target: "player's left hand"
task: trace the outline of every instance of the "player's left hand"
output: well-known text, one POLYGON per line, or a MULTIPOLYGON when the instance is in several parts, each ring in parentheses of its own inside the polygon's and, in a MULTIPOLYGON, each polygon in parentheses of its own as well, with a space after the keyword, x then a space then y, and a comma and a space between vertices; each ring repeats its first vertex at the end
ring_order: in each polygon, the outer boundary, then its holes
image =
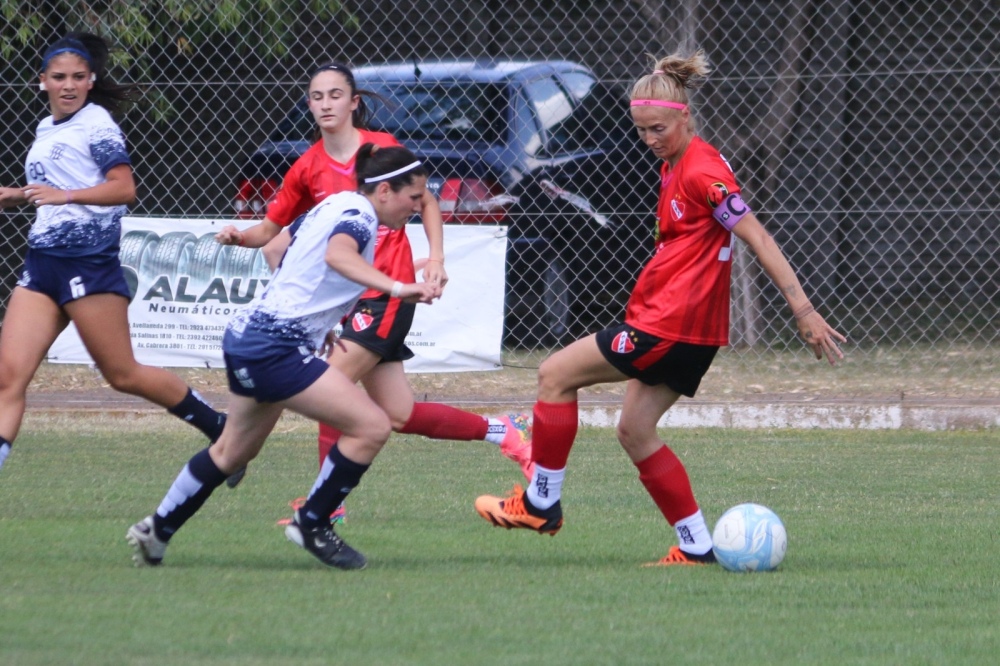
POLYGON ((819 313, 814 310, 796 321, 801 337, 809 344, 818 360, 826 356, 832 366, 838 361, 844 357, 838 343, 846 342, 846 337, 831 327, 819 313))
POLYGON ((427 282, 416 283, 403 285, 399 298, 405 302, 412 303, 419 303, 428 304, 432 303, 434 299, 440 297, 441 292, 440 287, 427 282))
POLYGON ((422 269, 424 282, 437 286, 441 291, 447 283, 449 279, 442 260, 422 259, 419 263, 423 265, 416 267, 418 271, 422 269))
POLYGON ((325 337, 323 345, 320 351, 320 356, 323 358, 327 358, 332 355, 335 348, 338 347, 345 353, 348 351, 343 342, 337 334, 336 329, 328 331, 325 337))
POLYGON ((66 191, 48 185, 37 183, 33 183, 22 188, 22 192, 28 203, 36 206, 47 205, 64 205, 70 202, 66 191))

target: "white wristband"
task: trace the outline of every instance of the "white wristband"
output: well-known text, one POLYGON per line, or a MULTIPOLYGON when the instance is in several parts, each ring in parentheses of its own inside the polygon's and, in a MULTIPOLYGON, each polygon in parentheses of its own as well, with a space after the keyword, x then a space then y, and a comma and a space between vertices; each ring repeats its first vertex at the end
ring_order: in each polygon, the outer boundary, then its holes
POLYGON ((396 281, 393 285, 390 292, 390 296, 394 298, 398 298, 402 292, 404 286, 402 282, 396 281))

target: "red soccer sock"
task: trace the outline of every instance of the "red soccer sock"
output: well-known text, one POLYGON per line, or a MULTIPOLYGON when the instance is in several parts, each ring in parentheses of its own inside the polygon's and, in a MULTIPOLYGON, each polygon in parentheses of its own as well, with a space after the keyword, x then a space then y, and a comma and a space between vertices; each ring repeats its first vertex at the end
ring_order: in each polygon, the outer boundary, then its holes
POLYGON ((405 434, 417 434, 434 439, 469 441, 486 439, 488 420, 482 416, 439 403, 417 402, 414 406, 410 417, 398 432, 405 434))
POLYGON ((321 469, 324 462, 327 458, 332 448, 337 442, 341 436, 341 432, 335 428, 327 424, 321 422, 319 425, 318 446, 319 456, 319 462, 321 469))
POLYGON ((560 470, 566 467, 569 453, 573 445, 578 428, 578 402, 574 401, 567 403, 547 403, 539 401, 535 404, 533 412, 532 441, 532 460, 543 467, 554 470, 560 470))
POLYGON ((678 521, 696 513, 699 509, 692 490, 689 478, 681 461, 670 448, 665 445, 647 458, 635 464, 640 473, 639 478, 670 525, 674 525, 678 521))

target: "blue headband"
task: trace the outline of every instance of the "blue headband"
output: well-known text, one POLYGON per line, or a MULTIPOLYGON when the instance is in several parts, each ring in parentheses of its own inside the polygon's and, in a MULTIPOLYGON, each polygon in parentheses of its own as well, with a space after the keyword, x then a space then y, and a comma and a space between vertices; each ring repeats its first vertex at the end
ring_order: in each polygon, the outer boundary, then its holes
POLYGON ((93 68, 93 64, 91 56, 86 50, 82 43, 70 41, 66 46, 57 47, 44 55, 42 63, 42 71, 46 70, 48 65, 52 58, 62 54, 69 53, 76 55, 86 61, 89 67, 93 68))

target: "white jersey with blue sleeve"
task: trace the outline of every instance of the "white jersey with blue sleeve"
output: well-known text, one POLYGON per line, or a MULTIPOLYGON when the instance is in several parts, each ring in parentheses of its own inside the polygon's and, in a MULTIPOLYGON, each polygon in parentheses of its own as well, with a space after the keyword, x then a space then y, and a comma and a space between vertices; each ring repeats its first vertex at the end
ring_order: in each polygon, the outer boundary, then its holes
MULTIPOLYGON (((89 188, 106 181, 105 176, 110 169, 121 164, 130 164, 123 133, 105 108, 93 103, 88 103, 75 113, 56 122, 51 115, 40 122, 26 160, 27 184, 40 183, 64 190, 89 188)), ((121 218, 126 212, 125 205, 99 206, 72 203, 64 205, 45 205, 38 207, 35 221, 28 234, 29 247, 56 256, 78 257, 83 256, 117 256, 121 232, 121 218)))
POLYGON ((243 356, 258 356, 274 345, 289 347, 305 347, 314 352, 321 348, 326 334, 349 313, 365 288, 334 271, 326 262, 325 257, 330 238, 337 234, 348 234, 356 241, 361 255, 369 263, 373 262, 378 223, 377 217, 369 200, 356 192, 341 192, 326 198, 305 215, 295 226, 293 238, 277 270, 260 298, 235 316, 229 324, 223 347, 227 353, 243 356))

